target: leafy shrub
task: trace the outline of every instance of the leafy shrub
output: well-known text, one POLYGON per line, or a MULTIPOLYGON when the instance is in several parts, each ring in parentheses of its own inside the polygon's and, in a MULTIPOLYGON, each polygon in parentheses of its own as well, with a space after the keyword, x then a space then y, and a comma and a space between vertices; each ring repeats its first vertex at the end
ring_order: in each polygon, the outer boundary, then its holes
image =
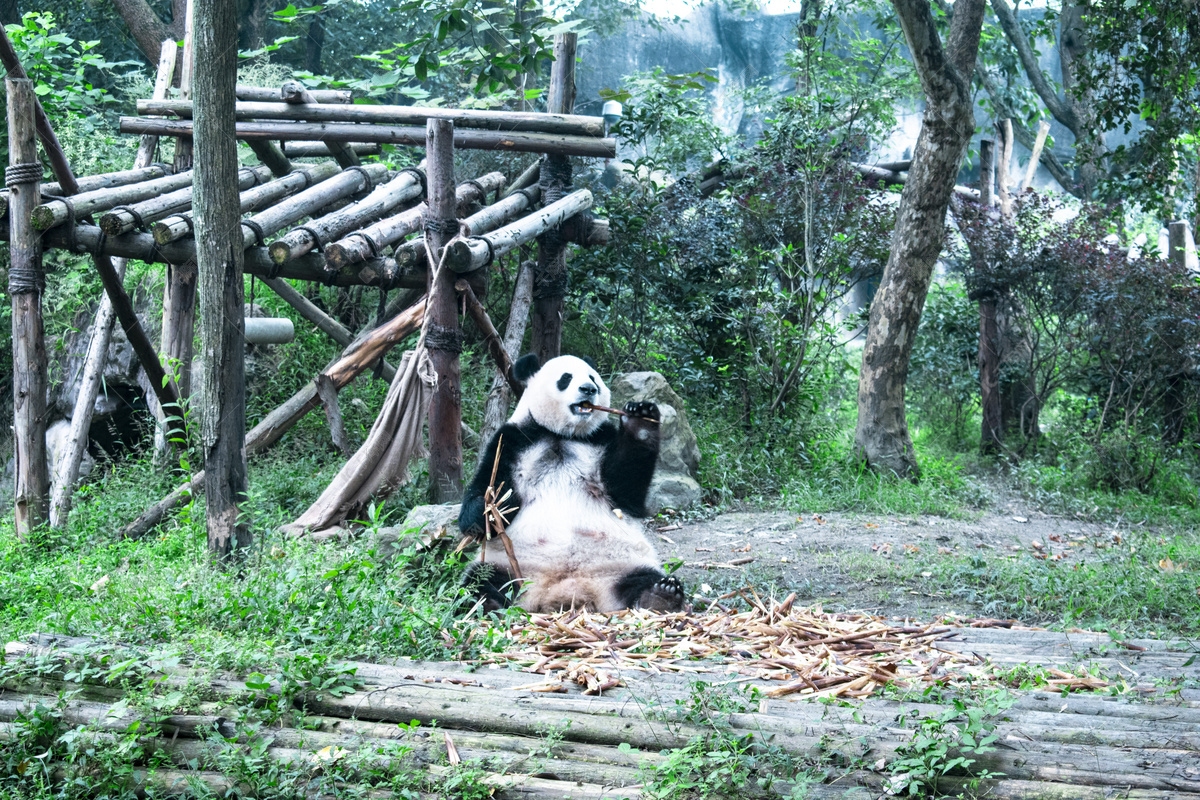
POLYGON ((961 284, 951 282, 933 285, 928 296, 912 351, 906 400, 922 426, 928 426, 947 436, 952 444, 961 445, 969 439, 968 423, 974 420, 979 407, 979 380, 977 359, 979 340, 979 314, 977 305, 969 300, 961 284))

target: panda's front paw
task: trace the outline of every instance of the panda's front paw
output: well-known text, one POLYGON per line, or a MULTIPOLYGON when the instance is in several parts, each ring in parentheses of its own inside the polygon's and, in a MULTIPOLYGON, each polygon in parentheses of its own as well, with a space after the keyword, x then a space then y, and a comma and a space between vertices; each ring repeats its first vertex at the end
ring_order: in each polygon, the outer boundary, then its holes
POLYGON ((658 422, 662 419, 657 405, 651 402, 627 402, 623 410, 625 416, 632 419, 644 419, 658 422))
POLYGON ((664 576, 643 592, 637 603, 638 607, 661 612, 673 612, 683 610, 685 602, 685 593, 682 583, 673 576, 664 576))

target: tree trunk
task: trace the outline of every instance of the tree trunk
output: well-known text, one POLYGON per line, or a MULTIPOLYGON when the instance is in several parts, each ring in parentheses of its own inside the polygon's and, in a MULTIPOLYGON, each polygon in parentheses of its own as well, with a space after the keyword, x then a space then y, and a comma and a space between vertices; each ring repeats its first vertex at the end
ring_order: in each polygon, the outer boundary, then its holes
MULTIPOLYGON (((556 227, 538 236, 538 252, 534 278, 534 305, 532 319, 531 349, 543 362, 560 355, 562 328, 568 279, 565 241, 556 227)), ((573 33, 556 34, 554 45, 554 60, 550 80, 547 110, 551 113, 571 114, 575 99, 575 66, 577 35, 573 33)), ((563 198, 569 191, 571 184, 571 163, 566 155, 547 154, 541 167, 539 180, 544 205, 549 205, 563 198)))
POLYGON ((910 173, 902 193, 888 261, 871 308, 858 390, 858 418, 854 440, 857 454, 874 470, 914 479, 920 476, 905 417, 905 389, 912 346, 932 276, 933 267, 943 245, 945 216, 964 152, 974 128, 970 79, 975 64, 985 0, 958 0, 945 51, 939 39, 928 0, 893 0, 922 84, 926 106, 910 173))
POLYGON ((46 409, 48 382, 42 306, 45 283, 40 236, 31 224, 31 212, 38 203, 42 166, 38 156, 35 132, 35 96, 33 83, 26 79, 7 79, 10 210, 10 261, 8 290, 11 302, 12 330, 14 418, 13 422, 16 481, 14 503, 16 534, 22 539, 48 519, 49 477, 46 446, 46 409))
POLYGON ((1075 146, 1078 180, 1081 187, 1081 198, 1086 201, 1091 200, 1102 177, 1101 161, 1106 151, 1103 132, 1096 121, 1093 107, 1094 99, 1090 92, 1079 92, 1074 78, 1082 60, 1087 57, 1088 49, 1085 24, 1086 5, 1067 1, 1061 9, 1059 47, 1063 89, 1071 108, 1076 125, 1072 130, 1076 137, 1075 146))
POLYGON ((159 61, 161 42, 170 37, 167 27, 146 0, 113 0, 113 5, 128 27, 133 38, 149 63, 154 64, 159 61))
MULTIPOLYGON (((978 352, 981 398, 981 451, 985 454, 994 454, 999 452, 1002 446, 1001 410, 999 382, 999 335, 996 291, 988 285, 979 299, 980 317, 980 330, 978 352)), ((980 142, 980 212, 987 220, 991 210, 996 159, 995 144, 992 139, 984 138, 980 142)), ((988 262, 986 252, 973 253, 975 264, 974 269, 977 278, 987 280, 988 262)))
POLYGON ((461 350, 461 333, 458 322, 454 283, 457 275, 449 268, 434 270, 443 247, 457 228, 457 209, 453 165, 454 126, 450 121, 430 119, 427 125, 427 210, 425 216, 425 227, 430 256, 429 318, 426 322, 426 342, 437 377, 436 389, 431 401, 428 415, 429 449, 430 502, 437 504, 458 501, 461 497, 463 478, 461 436, 461 395, 459 354, 461 350))
POLYGON ((193 0, 195 51, 194 67, 196 178, 194 199, 201 310, 202 367, 204 375, 201 400, 208 544, 215 558, 224 561, 250 542, 250 532, 240 513, 246 490, 244 357, 243 352, 243 242, 237 186, 237 150, 233 130, 237 55, 236 4, 234 0, 193 0))
POLYGON ((0 24, 7 25, 16 24, 20 24, 22 13, 17 0, 0 0, 0 24))
POLYGON ((322 56, 326 33, 325 22, 325 12, 315 13, 309 25, 306 39, 304 69, 315 75, 321 75, 322 56))

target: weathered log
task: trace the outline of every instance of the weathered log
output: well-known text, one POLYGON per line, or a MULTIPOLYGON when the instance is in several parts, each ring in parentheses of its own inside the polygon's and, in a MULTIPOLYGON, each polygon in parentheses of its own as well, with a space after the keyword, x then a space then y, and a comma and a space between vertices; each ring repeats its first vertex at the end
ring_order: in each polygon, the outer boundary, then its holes
POLYGON ((560 232, 565 241, 571 242, 586 248, 605 246, 609 244, 611 237, 610 221, 605 219, 596 219, 589 211, 574 215, 566 220, 560 228, 560 232))
MULTIPOLYGON (((271 120, 420 126, 430 119, 444 119, 452 122, 456 129, 480 129, 507 132, 524 132, 595 138, 604 137, 604 123, 602 117, 493 110, 471 110, 385 105, 331 105, 296 102, 293 106, 274 103, 238 102, 236 112, 237 120, 271 120)), ((138 100, 137 111, 139 115, 177 116, 186 119, 192 116, 191 102, 183 101, 162 101, 138 100)))
MULTIPOLYGON (((534 261, 524 261, 519 266, 503 343, 504 349, 511 361, 517 359, 523 341, 532 300, 534 261)), ((485 446, 507 418, 512 394, 509 389, 508 381, 510 374, 497 371, 487 397, 480 435, 481 441, 485 446)))
POLYGON ((371 164, 362 167, 344 171, 337 175, 267 208, 241 223, 244 245, 247 248, 257 243, 265 246, 265 242, 258 241, 260 232, 264 238, 304 217, 310 216, 336 201, 348 197, 385 179, 388 171, 385 164, 371 164))
MULTIPOLYGON (((392 346, 405 338, 419 327, 424 317, 424 298, 406 311, 380 326, 350 348, 323 372, 339 390, 372 365, 392 346)), ((309 383, 280 406, 275 409, 246 434, 244 445, 247 458, 267 450, 302 418, 319 403, 315 381, 309 383)), ((204 472, 201 471, 149 509, 122 530, 122 538, 140 538, 158 525, 171 510, 182 504, 204 486, 204 472)))
POLYGON ((1024 176, 1017 191, 1018 195, 1022 194, 1031 187, 1040 159, 1047 138, 1051 127, 1047 120, 1043 119, 1039 123, 1039 127, 1024 176))
POLYGON ((45 230, 62 224, 71 219, 73 210, 75 220, 125 204, 136 203, 192 184, 193 174, 190 169, 180 173, 138 183, 95 190, 71 196, 69 205, 65 200, 50 200, 34 208, 33 223, 38 230, 45 230))
POLYGON ((277 177, 283 177, 292 171, 293 167, 288 157, 275 142, 268 140, 253 140, 246 142, 251 150, 259 160, 270 169, 271 173, 277 177))
POLYGON ((513 377, 513 363, 504 347, 504 342, 467 281, 461 279, 456 281, 455 288, 463 297, 468 314, 483 336, 486 347, 498 370, 504 377, 513 393, 519 396, 523 391, 523 385, 513 377))
MULTIPOLYGON (((492 260, 545 233, 558 227, 567 219, 589 208, 593 201, 591 192, 586 189, 581 189, 549 205, 498 230, 455 241, 450 247, 446 261, 447 265, 456 272, 469 272, 484 267, 492 260)), ((398 254, 398 262, 403 263, 398 254)))
MULTIPOLYGON (((873 183, 882 183, 887 186, 898 185, 904 185, 908 179, 907 175, 896 171, 891 171, 878 166, 862 164, 852 164, 856 171, 867 181, 873 183)), ((954 194, 966 199, 978 202, 979 198, 978 190, 959 185, 953 187, 954 194)))
POLYGON ((1197 247, 1187 218, 1168 222, 1168 259, 1174 263, 1181 272, 1192 273, 1200 272, 1200 260, 1197 255, 1197 247))
MULTIPOLYGON (((86 176, 78 180, 79 192, 85 192, 133 184, 170 175, 174 172, 171 165, 158 163, 144 167, 86 176)), ((58 196, 62 194, 61 184, 56 182, 42 184, 41 193, 46 196, 58 196)), ((0 217, 8 213, 9 190, 3 188, 0 192, 0 217)))
MULTIPOLYGON (((284 103, 289 101, 282 88, 262 87, 253 87, 239 84, 236 88, 236 97, 238 101, 277 103, 284 103)), ((321 103, 349 104, 353 102, 352 92, 348 90, 325 90, 313 89, 308 91, 321 103)))
POLYGON ((501 198, 503 199, 518 191, 529 188, 538 184, 541 166, 541 160, 540 158, 533 161, 506 189, 501 198))
MULTIPOLYGON (((97 396, 108 352, 115 316, 111 301, 105 294, 101 299, 83 368, 82 376, 73 409, 63 465, 53 479, 50 513, 51 527, 61 527, 66 524, 83 454, 86 449, 97 396)), ((157 98, 165 97, 169 89, 176 64, 177 46, 173 40, 163 41, 153 94, 157 98)), ((155 147, 145 147, 149 141, 158 142, 157 137, 144 137, 134 162, 134 169, 125 173, 153 173, 137 178, 141 180, 166 174, 171 170, 165 165, 150 166, 155 147)), ((123 280, 127 259, 119 258, 113 260, 113 266, 119 278, 123 280)), ((82 187, 88 179, 80 182, 82 187)), ((89 188, 102 188, 98 185, 89 188)))
MULTIPOLYGON (((428 316, 424 335, 437 382, 430 402, 428 416, 429 462, 429 501, 436 504, 451 502, 461 497, 463 474, 462 466, 460 365, 461 333, 458 321, 453 271, 442 268, 435 270, 431 265, 428 316)), ((427 207, 424 214, 424 226, 430 245, 435 253, 457 232, 457 201, 454 177, 454 153, 456 134, 453 123, 447 120, 431 119, 427 123, 427 207)))
MULTIPOLYGON (((316 97, 298 81, 292 80, 284 83, 281 87, 281 95, 286 104, 311 106, 318 103, 316 97)), ((353 166, 359 166, 361 162, 358 156, 348 143, 334 140, 330 140, 325 143, 331 154, 344 169, 353 166)), ((270 111, 280 108, 275 105, 270 111)), ((334 107, 348 108, 345 106, 335 106, 334 107)))
MULTIPOLYGON (((350 234, 325 248, 325 258, 330 265, 341 270, 374 257, 384 250, 420 228, 422 217, 426 209, 425 203, 385 219, 368 227, 350 234)), ((504 176, 497 171, 485 175, 476 180, 463 183, 456 188, 455 199, 459 213, 473 203, 484 200, 487 192, 494 191, 504 185, 504 176)))
MULTIPOLYGON (((986 455, 995 455, 1003 449, 1003 436, 999 380, 1000 370, 1000 335, 997 318, 997 296, 993 289, 986 287, 978 296, 980 317, 979 339, 977 358, 981 395, 981 452, 986 455)), ((988 214, 992 206, 996 164, 995 141, 983 136, 980 140, 980 213, 988 214)), ((971 254, 977 281, 988 281, 988 254, 974 247, 971 254)))
MULTIPOLYGON (((282 149, 284 155, 292 159, 329 157, 331 154, 327 144, 320 142, 284 142, 282 149)), ((349 143, 348 145, 358 156, 379 156, 382 152, 382 146, 377 143, 349 143)))
MULTIPOLYGON (((363 125, 352 123, 238 122, 236 126, 236 137, 244 140, 257 139, 315 141, 371 142, 419 147, 424 139, 422 128, 381 125, 363 125)), ((528 152, 599 158, 614 158, 616 154, 616 139, 553 134, 463 129, 455 131, 455 147, 459 149, 474 149, 505 152, 528 152)), ((192 136, 191 120, 163 120, 135 117, 120 117, 121 133, 192 136)))
POLYGON ((269 250, 272 260, 276 263, 281 264, 319 248, 325 242, 342 236, 366 222, 375 220, 402 204, 418 199, 423 191, 425 178, 423 173, 406 170, 390 181, 378 186, 363 199, 332 213, 311 221, 302 227, 293 230, 271 244, 269 250))
POLYGON ((1012 155, 1013 151, 1013 129, 1011 119, 1006 118, 998 122, 996 127, 1000 143, 1000 150, 997 165, 997 181, 996 186, 998 202, 1002 213, 1005 218, 1011 218, 1013 211, 1009 186, 1012 155))
POLYGON ((40 199, 39 187, 42 169, 38 154, 35 123, 36 94, 31 80, 10 78, 6 80, 9 164, 6 177, 11 193, 9 268, 8 292, 10 296, 12 323, 13 378, 15 482, 14 507, 16 535, 23 540, 48 518, 50 485, 46 444, 48 373, 42 306, 45 279, 40 238, 29 218, 40 199))
MULTIPOLYGON (((531 350, 544 363, 560 354, 566 294, 568 283, 565 242, 556 227, 541 230, 538 241, 535 275, 535 296, 531 321, 531 350)), ((551 69, 547 106, 549 111, 564 113, 573 109, 575 98, 575 70, 577 35, 569 32, 556 35, 554 41, 554 62, 551 69)), ((539 177, 544 205, 552 206, 569 193, 572 185, 572 166, 565 154, 549 153, 544 157, 539 177)))
MULTIPOLYGON (((460 232, 464 234, 471 233, 481 236, 486 233, 491 232, 501 225, 535 206, 540 195, 540 188, 534 187, 513 195, 481 210, 460 222, 460 232)), ((401 268, 410 269, 426 262, 426 252, 424 238, 417 238, 396 248, 394 256, 401 268)), ((456 272, 471 271, 458 268, 448 261, 448 265, 456 272)), ((485 255, 487 244, 481 242, 480 246, 485 248, 485 255)))
MULTIPOLYGON (((339 167, 333 162, 324 162, 316 165, 305 166, 285 176, 245 191, 240 196, 240 210, 243 214, 259 210, 312 185, 323 181, 339 173, 339 167)), ((166 218, 152 225, 151 231, 157 244, 165 245, 191 235, 193 231, 192 214, 188 212, 166 218)))
MULTIPOLYGON (((192 204, 193 186, 188 186, 130 206, 121 206, 111 209, 100 217, 99 226, 107 235, 114 236, 138 228, 146 229, 150 224, 168 216, 190 209, 192 204)), ((238 170, 237 181, 239 192, 269 181, 271 177, 271 171, 265 166, 258 167, 243 167, 238 170)))

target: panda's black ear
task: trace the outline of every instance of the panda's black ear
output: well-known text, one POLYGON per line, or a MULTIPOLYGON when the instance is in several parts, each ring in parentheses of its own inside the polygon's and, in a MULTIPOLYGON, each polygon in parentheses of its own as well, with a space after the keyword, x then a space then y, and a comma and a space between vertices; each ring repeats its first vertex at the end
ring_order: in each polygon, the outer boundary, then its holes
POLYGON ((541 366, 539 358, 535 353, 529 353, 518 359, 513 365, 513 376, 519 383, 527 383, 532 376, 537 373, 541 366))
POLYGON ((583 361, 590 367, 594 370, 599 370, 597 363, 589 356, 582 356, 581 359, 583 361))

